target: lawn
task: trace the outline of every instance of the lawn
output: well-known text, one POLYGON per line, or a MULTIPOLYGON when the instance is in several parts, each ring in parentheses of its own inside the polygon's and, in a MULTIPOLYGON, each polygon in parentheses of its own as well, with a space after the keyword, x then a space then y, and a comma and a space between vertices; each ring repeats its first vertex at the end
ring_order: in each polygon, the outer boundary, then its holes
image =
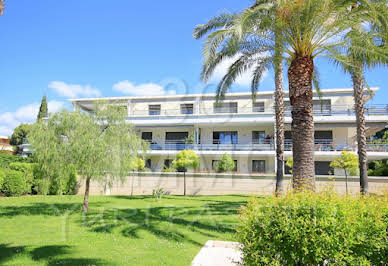
POLYGON ((237 211, 240 206, 245 204, 249 196, 228 195, 230 196, 193 196, 189 197, 175 196, 165 196, 160 202, 149 196, 91 196, 89 203, 89 212, 83 216, 81 212, 82 196, 35 196, 15 198, 0 198, 0 265, 167 265, 189 265, 194 257, 207 240, 233 240, 235 236, 234 228, 238 219, 237 211))

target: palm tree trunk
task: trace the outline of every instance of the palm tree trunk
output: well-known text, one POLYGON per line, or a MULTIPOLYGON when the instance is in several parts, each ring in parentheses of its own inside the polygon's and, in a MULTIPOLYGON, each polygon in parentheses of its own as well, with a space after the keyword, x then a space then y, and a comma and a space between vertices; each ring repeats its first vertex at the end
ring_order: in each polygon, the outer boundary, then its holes
POLYGON ((283 69, 282 62, 280 62, 277 67, 275 71, 275 120, 276 142, 276 161, 277 165, 276 176, 276 185, 275 194, 278 195, 282 194, 283 190, 284 158, 284 104, 283 81, 283 69))
POLYGON ((304 189, 311 190, 315 190, 314 156, 314 131, 312 91, 312 76, 314 68, 313 59, 310 57, 297 55, 292 61, 288 71, 289 86, 290 102, 292 106, 292 122, 291 126, 292 130, 293 152, 293 188, 298 191, 304 189))
POLYGON ((356 73, 352 74, 352 79, 354 92, 355 109, 356 117, 357 135, 358 155, 359 161, 360 181, 360 185, 361 193, 366 194, 368 193, 368 185, 367 166, 367 162, 366 139, 366 132, 365 134, 366 129, 364 113, 365 109, 364 110, 363 87, 362 76, 356 73))
POLYGON ((90 186, 90 177, 87 177, 86 180, 85 191, 83 205, 82 211, 85 212, 89 211, 88 210, 88 201, 90 186))

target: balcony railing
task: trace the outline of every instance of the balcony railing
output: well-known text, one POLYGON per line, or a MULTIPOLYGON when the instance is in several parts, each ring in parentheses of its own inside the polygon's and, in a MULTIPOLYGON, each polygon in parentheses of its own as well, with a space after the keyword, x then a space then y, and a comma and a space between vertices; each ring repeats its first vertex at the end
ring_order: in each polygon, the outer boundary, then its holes
MULTIPOLYGON (((262 143, 238 144, 188 144, 183 142, 174 142, 168 141, 164 143, 157 143, 153 142, 149 145, 151 150, 181 150, 188 149, 202 151, 275 151, 275 143, 271 140, 267 140, 262 143)), ((357 151, 357 144, 341 143, 337 143, 332 140, 315 140, 315 151, 357 151)), ((388 152, 388 144, 379 144, 367 143, 367 152, 388 152)), ((290 140, 286 140, 284 146, 285 151, 292 151, 292 143, 290 140)))
MULTIPOLYGON (((203 108, 199 109, 199 112, 194 109, 192 113, 191 112, 182 111, 182 109, 162 109, 158 113, 150 114, 149 110, 133 110, 130 112, 130 116, 157 116, 155 117, 164 116, 181 116, 204 115, 213 115, 215 114, 220 115, 231 114, 229 115, 242 114, 274 114, 273 107, 258 108, 256 107, 240 107, 236 108, 203 108)), ((355 116, 354 105, 324 105, 322 106, 314 106, 314 116, 332 116, 336 115, 349 116, 355 116)), ((365 105, 365 116, 374 115, 388 115, 388 105, 384 105, 365 105)), ((287 105, 285 113, 286 116, 291 116, 291 107, 287 105)))

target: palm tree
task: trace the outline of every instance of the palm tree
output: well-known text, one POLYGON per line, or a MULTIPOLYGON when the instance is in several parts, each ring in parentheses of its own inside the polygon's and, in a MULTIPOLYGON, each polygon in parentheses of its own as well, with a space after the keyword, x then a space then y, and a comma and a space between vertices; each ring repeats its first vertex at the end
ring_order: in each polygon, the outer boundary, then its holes
MULTIPOLYGON (((204 48, 204 54, 205 58, 203 76, 205 80, 215 67, 224 60, 237 45, 236 40, 240 40, 240 46, 246 48, 244 41, 249 40, 257 45, 249 45, 249 49, 253 46, 255 49, 238 50, 240 54, 218 86, 217 92, 222 94, 242 72, 252 66, 256 65, 253 77, 253 83, 266 67, 272 63, 285 59, 291 62, 288 69, 289 91, 290 101, 292 108, 292 132, 294 165, 293 170, 293 187, 298 190, 303 188, 308 189, 314 189, 315 185, 314 168, 314 146, 313 93, 312 88, 315 58, 322 55, 349 65, 349 60, 343 58, 340 52, 349 45, 345 40, 345 36, 353 24, 361 21, 364 14, 358 9, 350 11, 349 7, 356 2, 361 2, 354 0, 278 0, 277 4, 275 20, 271 20, 267 17, 253 16, 244 12, 225 23, 222 28, 207 35, 204 48), (273 32, 274 24, 279 29, 278 42, 282 51, 285 51, 286 55, 275 53, 273 32), (253 23, 248 17, 255 17, 253 32, 242 31, 241 29, 249 29, 249 25, 253 23)), ((257 1, 266 3, 270 1, 257 1)))
MULTIPOLYGON (((194 33, 194 38, 198 39, 204 35, 215 29, 222 29, 229 28, 225 35, 229 34, 231 42, 240 43, 240 46, 234 51, 230 51, 229 57, 234 56, 239 53, 247 55, 248 49, 252 58, 270 49, 258 49, 254 53, 252 48, 257 44, 251 40, 239 37, 239 36, 244 35, 252 37, 255 32, 255 27, 257 27, 256 16, 265 17, 269 18, 273 21, 276 7, 276 1, 258 1, 252 6, 245 10, 245 23, 241 23, 242 21, 238 16, 234 16, 230 14, 223 14, 210 20, 207 24, 196 26, 194 33), (247 18, 251 20, 248 27, 247 18)), ((284 104, 283 81, 283 66, 281 58, 281 45, 277 44, 280 41, 276 34, 276 29, 274 29, 275 34, 274 38, 275 52, 273 68, 275 73, 275 102, 274 106, 275 112, 276 157, 277 164, 276 175, 276 183, 275 194, 281 194, 283 189, 282 180, 283 182, 284 156, 284 104)), ((255 75, 252 80, 251 90, 253 99, 255 99, 261 75, 263 72, 260 59, 258 58, 256 68, 255 75)), ((210 65, 205 65, 202 72, 202 80, 206 81, 210 77, 218 62, 218 58, 213 62, 208 61, 210 65)), ((223 98, 226 91, 229 87, 225 86, 222 90, 219 85, 217 93, 217 99, 223 98)), ((219 54, 219 60, 222 60, 222 54, 219 54)), ((232 50, 231 46, 227 48, 232 50)))
POLYGON ((388 64, 388 52, 386 44, 388 37, 387 29, 388 21, 388 16, 387 1, 381 1, 372 4, 366 0, 365 2, 356 4, 352 6, 352 11, 356 8, 362 10, 366 15, 361 23, 353 25, 352 29, 347 36, 349 40, 350 45, 346 52, 345 56, 351 59, 351 64, 341 64, 344 70, 351 75, 353 86, 354 103, 356 118, 358 154, 359 161, 360 183, 361 193, 368 194, 367 158, 366 139, 366 127, 364 114, 365 110, 364 103, 365 105, 364 88, 365 82, 363 72, 364 68, 372 68, 378 65, 384 65, 388 64))
POLYGON ((5 0, 0 0, 0 16, 3 14, 5 6, 4 1, 5 0))

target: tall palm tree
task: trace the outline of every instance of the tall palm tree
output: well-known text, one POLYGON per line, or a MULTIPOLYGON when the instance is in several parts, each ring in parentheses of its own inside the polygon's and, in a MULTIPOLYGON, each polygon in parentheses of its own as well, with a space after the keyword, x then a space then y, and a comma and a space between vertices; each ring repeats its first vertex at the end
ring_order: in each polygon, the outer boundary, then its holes
POLYGON ((364 14, 362 22, 353 25, 352 29, 347 35, 350 44, 344 56, 351 58, 351 64, 341 64, 344 70, 351 75, 353 86, 354 103, 356 118, 358 154, 359 161, 360 183, 361 193, 365 194, 368 193, 367 159, 366 138, 366 128, 364 112, 365 112, 365 85, 363 70, 366 68, 372 68, 378 65, 388 65, 388 49, 387 45, 388 35, 387 31, 388 19, 388 14, 387 1, 371 1, 364 1, 366 2, 356 4, 352 6, 352 10, 358 9, 363 11, 364 14))
POLYGON ((294 164, 293 169, 293 187, 298 190, 303 188, 308 189, 314 189, 315 185, 314 166, 314 146, 313 93, 312 88, 314 68, 314 59, 318 56, 323 55, 348 65, 350 61, 339 56, 341 50, 349 46, 344 37, 354 23, 361 21, 363 14, 358 10, 350 12, 349 7, 356 2, 361 2, 354 0, 278 0, 277 4, 275 20, 257 16, 255 26, 251 34, 240 30, 235 33, 235 28, 245 29, 244 24, 248 25, 253 22, 243 14, 237 15, 220 29, 207 35, 204 48, 204 70, 206 80, 207 74, 211 74, 213 69, 228 55, 230 48, 236 46, 236 38, 240 40, 253 40, 256 45, 254 50, 246 49, 234 62, 218 86, 217 91, 224 92, 240 74, 251 66, 256 65, 253 80, 261 73, 263 68, 276 61, 283 60, 283 55, 275 53, 273 30, 275 24, 280 31, 278 35, 281 48, 287 54, 286 58, 290 63, 288 70, 289 90, 290 101, 292 108, 292 132, 294 164), (235 27, 236 20, 243 27, 235 27))
MULTIPOLYGON (((254 39, 248 39, 256 32, 255 27, 259 26, 256 19, 257 15, 262 18, 266 17, 273 20, 275 15, 276 1, 271 0, 258 1, 252 6, 245 10, 245 17, 233 16, 229 14, 224 14, 214 18, 206 24, 196 26, 194 33, 194 37, 198 39, 207 33, 215 29, 222 29, 229 28, 228 32, 225 32, 225 35, 229 34, 233 42, 242 44, 235 52, 230 54, 234 56, 238 53, 244 54, 248 51, 247 46, 255 47, 254 39), (245 19, 245 23, 242 23, 241 17, 245 19), (250 20, 249 27, 247 24, 249 18, 250 20), (244 39, 240 36, 249 37, 244 39)), ((284 104, 283 81, 283 64, 281 59, 282 49, 278 42, 280 41, 276 32, 281 32, 274 27, 273 31, 274 35, 275 54, 274 59, 273 66, 275 74, 275 93, 274 97, 276 146, 276 162, 277 166, 276 173, 276 183, 275 194, 281 194, 283 189, 282 180, 283 182, 284 156, 284 104)), ((261 62, 259 58, 256 67, 255 75, 252 79, 251 91, 253 99, 255 99, 262 71, 260 64, 261 62)), ((213 71, 216 65, 218 60, 214 62, 209 62, 211 66, 205 65, 202 74, 202 79, 206 81, 213 71)), ((218 91, 217 98, 223 98, 228 86, 218 91)), ((251 56, 254 57, 268 49, 258 50, 255 53, 251 53, 251 56)))

